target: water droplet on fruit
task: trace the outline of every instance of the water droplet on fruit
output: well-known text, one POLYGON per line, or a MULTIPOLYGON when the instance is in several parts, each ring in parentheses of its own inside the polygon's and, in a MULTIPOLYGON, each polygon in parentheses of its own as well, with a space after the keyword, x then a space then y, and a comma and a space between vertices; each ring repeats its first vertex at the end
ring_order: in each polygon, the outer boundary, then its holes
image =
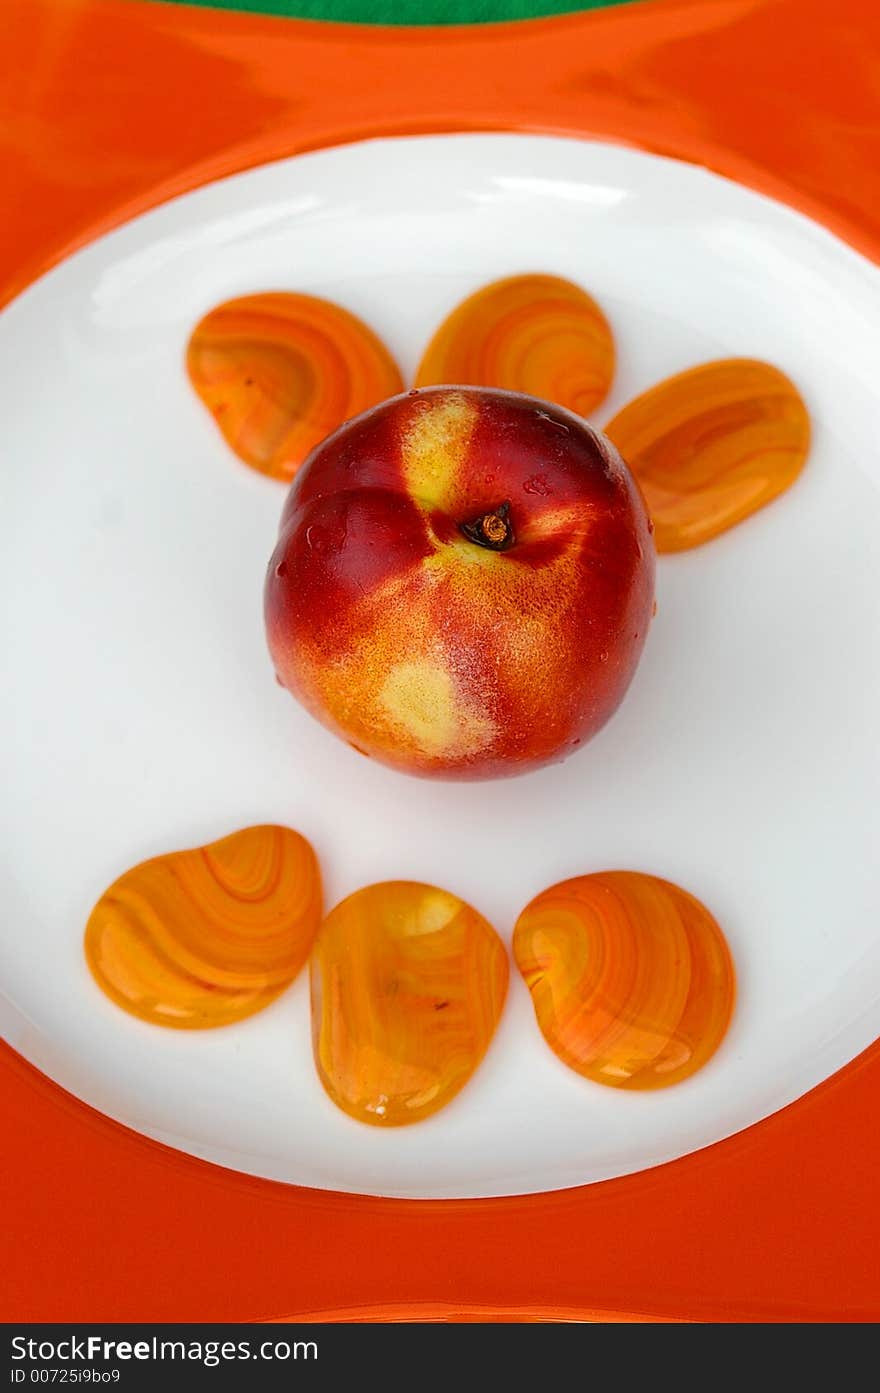
POLYGON ((282 561, 276 566, 275 571, 276 577, 281 578, 285 575, 287 570, 286 563, 282 561))
POLYGON ((551 488, 545 475, 541 474, 537 474, 532 476, 524 482, 523 487, 524 492, 541 496, 548 496, 551 492, 551 488))
POLYGON ((602 664, 607 663, 609 658, 609 654, 607 650, 602 650, 599 655, 599 659, 602 664))

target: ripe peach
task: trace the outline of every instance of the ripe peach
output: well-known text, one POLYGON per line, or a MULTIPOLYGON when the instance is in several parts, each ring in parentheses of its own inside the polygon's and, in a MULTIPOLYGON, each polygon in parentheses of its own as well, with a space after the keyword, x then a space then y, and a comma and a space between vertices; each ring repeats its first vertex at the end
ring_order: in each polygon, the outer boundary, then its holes
POLYGON ((314 449, 291 487, 266 579, 265 608, 269 646, 279 679, 320 720, 360 751, 404 771, 424 775, 473 779, 513 774, 559 759, 590 738, 616 710, 634 674, 649 624, 653 604, 654 550, 650 525, 639 490, 613 445, 573 413, 526 395, 482 388, 426 388, 390 399, 344 425, 314 449))

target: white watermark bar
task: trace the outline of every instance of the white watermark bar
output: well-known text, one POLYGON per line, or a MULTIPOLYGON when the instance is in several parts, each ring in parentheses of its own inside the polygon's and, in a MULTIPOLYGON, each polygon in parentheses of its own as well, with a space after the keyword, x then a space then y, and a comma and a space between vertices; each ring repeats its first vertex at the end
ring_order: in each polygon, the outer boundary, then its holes
POLYGON ((70 1326, 41 1324, 25 1326, 4 1325, 3 1331, 7 1372, 0 1380, 10 1386, 93 1384, 140 1388, 212 1386, 213 1370, 247 1370, 247 1387, 290 1387, 293 1365, 317 1365, 327 1326, 257 1325, 70 1326))

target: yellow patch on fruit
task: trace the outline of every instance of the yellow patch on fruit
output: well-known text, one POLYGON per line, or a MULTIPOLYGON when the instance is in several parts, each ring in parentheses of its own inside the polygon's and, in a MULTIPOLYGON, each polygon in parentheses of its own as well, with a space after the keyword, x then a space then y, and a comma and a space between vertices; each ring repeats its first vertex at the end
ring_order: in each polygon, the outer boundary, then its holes
POLYGON ((490 745, 496 734, 496 725, 488 716, 465 703, 456 692, 451 676, 444 666, 429 657, 398 663, 390 670, 379 694, 379 708, 395 733, 408 745, 414 745, 424 756, 460 758, 479 753, 490 745))
POLYGON ((406 491, 413 497, 428 507, 442 509, 450 505, 454 496, 456 479, 467 456, 478 413, 476 408, 462 393, 448 393, 422 404, 402 441, 402 465, 406 491))
MULTIPOLYGON (((546 647, 546 626, 549 620, 563 621, 578 591, 578 565, 582 550, 582 539, 575 533, 550 564, 540 567, 523 566, 514 553, 497 552, 476 545, 463 537, 439 545, 434 553, 421 560, 419 571, 449 614, 454 600, 456 611, 463 614, 484 612, 495 616, 491 627, 493 642, 504 644, 518 641, 518 629, 535 619, 545 628, 540 635, 546 647)), ((399 605, 400 585, 395 580, 387 588, 384 599, 385 613, 399 605)), ((553 536, 552 530, 548 529, 540 535, 553 536)))

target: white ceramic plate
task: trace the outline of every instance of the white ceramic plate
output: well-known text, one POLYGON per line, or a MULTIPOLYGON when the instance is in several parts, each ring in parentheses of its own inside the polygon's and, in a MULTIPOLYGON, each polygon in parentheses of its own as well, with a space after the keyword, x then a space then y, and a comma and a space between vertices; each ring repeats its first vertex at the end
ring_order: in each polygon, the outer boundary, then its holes
POLYGON ((285 160, 200 189, 132 222, 55 268, 0 315, 3 501, 0 528, 2 797, 0 1023, 6 1039, 44 1072, 104 1112, 180 1149, 255 1174, 318 1187, 407 1196, 481 1196, 550 1189, 629 1173, 704 1146, 787 1104, 865 1048, 880 1030, 878 796, 880 676, 880 517, 877 384, 880 271, 794 212, 699 169, 614 146, 495 134, 380 141, 285 160), (619 378, 598 422, 664 375, 719 355, 759 355, 784 368, 802 388, 815 422, 815 446, 801 482, 770 508, 704 549, 659 562, 657 617, 631 693, 608 728, 564 765, 512 781, 468 786, 412 780, 364 760, 317 726, 274 682, 261 631, 261 586, 285 490, 235 460, 186 382, 181 359, 191 326, 214 303, 244 292, 290 287, 331 297, 364 317, 387 341, 408 373, 443 314, 486 280, 525 270, 557 272, 587 286, 609 313, 620 348, 619 378), (738 965, 741 997, 722 1050, 699 1075, 671 1090, 638 1096, 589 1084, 558 1063, 539 1037, 526 990, 515 974, 504 1019, 482 1069, 454 1104, 422 1125, 383 1132, 349 1121, 322 1093, 311 1062, 306 974, 264 1014, 218 1032, 179 1033, 148 1027, 118 1011, 92 985, 80 938, 90 906, 115 875, 141 859, 263 821, 282 821, 308 834, 324 862, 329 904, 366 883, 398 876, 436 882, 471 900, 508 938, 518 909, 544 886, 579 872, 626 866, 669 876, 702 897, 724 925, 738 965))

